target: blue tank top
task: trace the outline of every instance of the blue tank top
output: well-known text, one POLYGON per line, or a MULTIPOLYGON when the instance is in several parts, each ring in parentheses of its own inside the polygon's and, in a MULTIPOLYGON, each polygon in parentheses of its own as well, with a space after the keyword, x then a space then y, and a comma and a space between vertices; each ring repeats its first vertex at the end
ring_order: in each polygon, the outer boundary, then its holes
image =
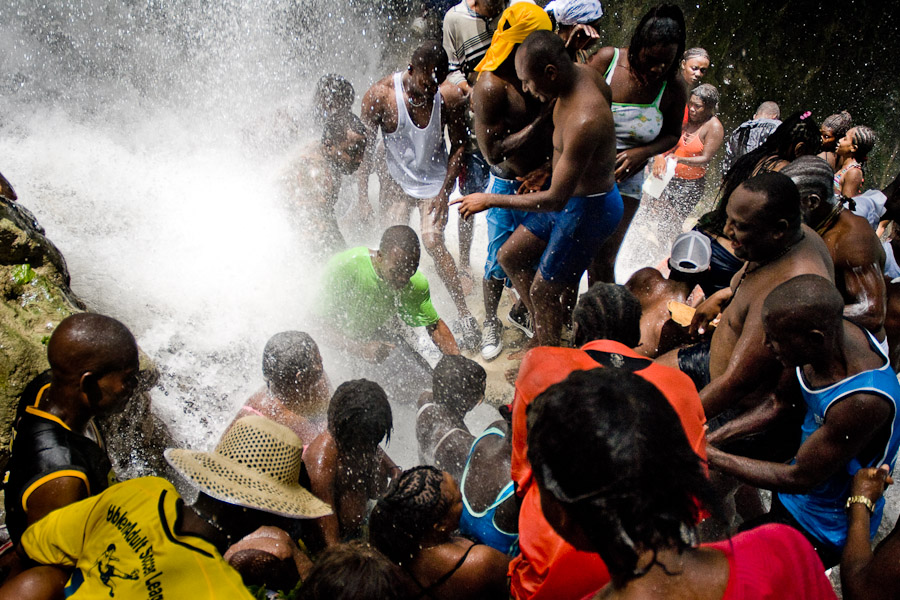
POLYGON ((463 512, 460 519, 460 531, 464 534, 477 540, 508 555, 512 556, 518 553, 518 535, 502 531, 494 522, 494 516, 498 506, 514 494, 514 489, 512 480, 502 488, 494 502, 483 512, 474 512, 467 499, 465 489, 471 459, 478 444, 485 436, 492 435, 505 436, 503 432, 495 427, 491 427, 486 430, 473 442, 468 455, 460 486, 463 503, 463 512))
MULTIPOLYGON (((886 361, 882 367, 857 374, 822 389, 811 389, 803 376, 801 369, 797 367, 797 375, 807 407, 806 417, 802 426, 801 444, 825 422, 827 411, 833 404, 853 394, 862 392, 883 397, 890 402, 894 409, 890 437, 880 457, 862 464, 856 457, 817 487, 806 494, 791 494, 779 493, 779 497, 784 506, 805 529, 817 538, 837 548, 845 546, 848 524, 845 503, 850 491, 851 479, 860 468, 876 467, 888 463, 893 471, 900 443, 900 418, 897 407, 900 396, 900 385, 887 357, 872 334, 864 330, 868 338, 870 347, 886 361)), ((883 496, 876 504, 870 527, 870 537, 874 537, 882 518, 885 501, 883 496)))

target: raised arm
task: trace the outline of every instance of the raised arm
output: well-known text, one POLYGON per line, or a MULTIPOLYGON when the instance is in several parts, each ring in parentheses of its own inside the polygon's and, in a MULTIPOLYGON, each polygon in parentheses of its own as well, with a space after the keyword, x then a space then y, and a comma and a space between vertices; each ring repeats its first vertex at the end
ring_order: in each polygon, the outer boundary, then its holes
POLYGON ((792 464, 768 462, 728 454, 713 448, 708 449, 709 465, 754 486, 785 493, 805 493, 817 486, 859 454, 892 416, 892 406, 882 397, 859 393, 848 397, 832 405, 828 412, 828 418, 801 446, 792 464))

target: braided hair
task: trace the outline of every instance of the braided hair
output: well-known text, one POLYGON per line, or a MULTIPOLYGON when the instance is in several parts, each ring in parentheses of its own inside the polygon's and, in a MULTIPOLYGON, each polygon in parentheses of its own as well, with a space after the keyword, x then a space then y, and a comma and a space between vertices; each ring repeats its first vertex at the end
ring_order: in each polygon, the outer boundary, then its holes
POLYGON ((854 126, 855 133, 853 137, 853 143, 857 148, 855 155, 855 159, 863 166, 867 164, 868 156, 876 142, 877 137, 875 131, 868 127, 863 125, 854 126))
POLYGON ((782 169, 781 173, 790 177, 799 191, 801 199, 814 195, 818 196, 821 202, 830 206, 834 206, 840 198, 833 193, 833 183, 834 171, 825 160, 816 156, 802 156, 782 169))
POLYGON ((852 126, 852 118, 849 112, 845 111, 841 111, 840 113, 833 114, 825 118, 822 124, 822 128, 826 128, 831 130, 835 139, 841 139, 852 126))
POLYGON ((726 209, 728 200, 735 189, 745 181, 756 174, 771 170, 771 164, 778 160, 792 161, 802 155, 814 155, 818 153, 821 143, 821 131, 808 112, 804 113, 796 112, 789 117, 757 148, 740 157, 724 176, 718 195, 715 207, 699 219, 698 224, 700 228, 722 236, 726 218, 726 209), (802 144, 802 153, 797 155, 797 146, 802 144))
POLYGON ((710 56, 708 52, 703 48, 698 47, 694 47, 689 49, 684 52, 682 59, 685 62, 692 59, 697 58, 703 58, 710 61, 710 56))
POLYGON ((575 331, 574 346, 579 347, 593 340, 607 339, 617 341, 629 347, 637 346, 640 342, 640 322, 642 311, 640 303, 633 293, 623 286, 604 283, 596 283, 580 296, 573 312, 573 324, 577 324, 575 331))
POLYGON ((433 467, 422 465, 405 471, 392 483, 384 497, 378 500, 369 518, 369 540, 372 545, 397 564, 404 566, 413 559, 420 549, 423 538, 431 533, 450 508, 450 503, 442 493, 442 484, 444 480, 444 472, 433 467))
POLYGON ((372 450, 384 439, 389 442, 392 428, 392 411, 386 394, 381 386, 369 380, 361 379, 344 382, 336 389, 329 404, 327 414, 328 429, 335 441, 340 452, 345 453, 372 450))

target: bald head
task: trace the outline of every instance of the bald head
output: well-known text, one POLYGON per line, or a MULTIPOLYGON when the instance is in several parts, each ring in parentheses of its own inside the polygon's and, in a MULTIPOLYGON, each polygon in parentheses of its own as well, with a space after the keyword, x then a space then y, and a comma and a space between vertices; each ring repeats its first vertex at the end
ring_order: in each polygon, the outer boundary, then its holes
POLYGON ((138 348, 134 337, 125 325, 113 318, 93 313, 80 313, 68 317, 62 321, 53 333, 48 344, 48 358, 55 380, 66 378, 79 378, 83 373, 90 372, 100 374, 138 367, 138 348))
POLYGON ((757 109, 754 118, 759 119, 780 119, 780 109, 777 103, 770 101, 764 101, 757 109))
POLYGON ((522 44, 519 53, 523 55, 524 64, 537 71, 542 70, 546 65, 563 66, 572 66, 572 61, 566 51, 565 44, 559 36, 550 31, 540 30, 530 34, 522 44))
POLYGON ((827 334, 837 331, 842 325, 844 302, 838 290, 831 281, 818 275, 807 274, 795 277, 777 286, 765 299, 762 314, 767 330, 774 329, 787 330, 799 333, 805 333, 817 330, 827 334))

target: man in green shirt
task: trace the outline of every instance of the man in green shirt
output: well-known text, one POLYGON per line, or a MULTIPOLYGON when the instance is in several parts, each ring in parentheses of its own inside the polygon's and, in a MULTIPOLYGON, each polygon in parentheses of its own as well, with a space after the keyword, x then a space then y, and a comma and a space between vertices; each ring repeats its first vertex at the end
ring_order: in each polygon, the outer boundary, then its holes
POLYGON ((444 354, 459 354, 455 338, 432 304, 427 280, 418 268, 420 257, 419 239, 409 226, 392 226, 384 232, 378 250, 371 250, 365 247, 352 248, 336 255, 326 265, 316 311, 331 342, 341 349, 358 353, 371 362, 381 363, 394 347, 387 341, 382 328, 396 315, 412 327, 425 327, 438 349, 444 354))

